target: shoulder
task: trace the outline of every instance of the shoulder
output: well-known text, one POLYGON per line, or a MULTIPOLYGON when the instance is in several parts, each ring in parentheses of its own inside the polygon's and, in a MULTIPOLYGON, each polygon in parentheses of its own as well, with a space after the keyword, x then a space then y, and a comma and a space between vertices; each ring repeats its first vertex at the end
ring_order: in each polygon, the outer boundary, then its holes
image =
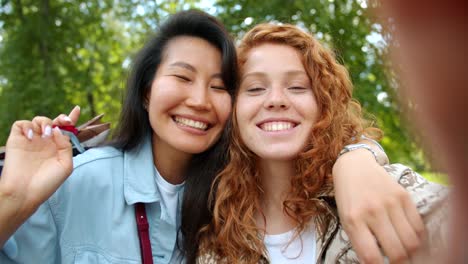
POLYGON ((94 190, 105 188, 112 186, 119 188, 123 185, 123 152, 112 147, 100 147, 87 150, 87 151, 73 158, 73 172, 57 191, 50 200, 51 204, 60 204, 67 200, 67 198, 76 196, 81 197, 88 195, 94 190))
POLYGON ((100 147, 91 149, 73 158, 73 172, 48 200, 49 206, 58 222, 65 221, 66 215, 73 211, 89 212, 93 208, 99 204, 104 207, 118 199, 123 200, 123 188, 124 184, 123 173, 123 153, 112 147, 100 147), (122 190, 121 195, 116 196, 118 190, 122 190), (97 205, 95 201, 100 201, 97 205))
POLYGON ((104 147, 92 148, 83 153, 78 155, 73 158, 73 162, 74 170, 79 169, 82 167, 90 166, 94 163, 111 163, 120 159, 123 157, 123 152, 113 147, 107 146, 104 147))
POLYGON ((445 206, 448 196, 450 188, 427 180, 419 174, 407 166, 400 164, 393 164, 384 166, 387 171, 410 195, 420 214, 424 216, 430 213, 440 207, 445 206))
POLYGON ((423 220, 426 227, 426 232, 427 241, 420 250, 420 253, 411 260, 417 263, 425 263, 430 259, 436 259, 443 252, 448 250, 448 241, 450 206, 449 194, 451 188, 429 181, 408 167, 401 164, 394 164, 385 167, 387 170, 410 195, 418 210, 423 220))
MULTIPOLYGON (((423 219, 428 235, 427 245, 421 250, 428 256, 434 256, 440 253, 437 249, 444 248, 447 244, 449 205, 448 197, 450 188, 436 183, 430 182, 407 166, 400 164, 392 164, 383 166, 389 174, 407 191, 423 219)), ((326 252, 325 263, 331 262, 338 263, 357 263, 358 259, 356 254, 352 247, 349 238, 340 224, 326 252)), ((421 264, 426 262, 417 262, 421 264)))

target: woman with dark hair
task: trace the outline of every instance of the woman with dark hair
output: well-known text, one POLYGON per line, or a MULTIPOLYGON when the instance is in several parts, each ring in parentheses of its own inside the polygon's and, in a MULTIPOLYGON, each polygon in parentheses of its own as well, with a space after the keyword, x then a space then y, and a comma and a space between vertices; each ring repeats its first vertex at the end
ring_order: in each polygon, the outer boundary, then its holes
MULTIPOLYGON (((78 109, 73 110, 68 119, 63 114, 53 121, 44 117, 37 117, 30 121, 19 121, 14 124, 7 145, 7 156, 1 180, 2 188, 0 223, 2 227, 0 262, 37 263, 138 263, 142 260, 147 263, 181 263, 183 255, 177 245, 180 222, 183 226, 184 243, 193 243, 198 226, 207 223, 209 219, 206 203, 212 179, 224 164, 226 136, 224 132, 231 110, 231 96, 236 86, 236 51, 232 40, 222 24, 213 17, 202 12, 192 10, 173 15, 161 27, 158 32, 137 55, 127 86, 127 94, 124 101, 119 124, 110 146, 91 149, 72 160, 68 140, 52 125, 76 123, 78 109), (154 232, 138 231, 137 224, 146 219, 142 225, 154 232), (15 170, 20 163, 23 167, 21 171, 15 170), (6 215, 9 210, 15 214, 6 215)), ((186 250, 197 249, 195 245, 181 245, 186 250)))
MULTIPOLYGON (((360 263, 384 263, 384 258, 370 254, 372 247, 365 248, 364 254, 357 256, 356 244, 352 237, 357 232, 376 239, 391 263, 401 263, 408 260, 417 261, 423 251, 426 256, 440 253, 434 248, 421 247, 417 252, 418 235, 405 219, 405 212, 396 210, 393 215, 377 215, 375 209, 379 203, 369 199, 370 209, 368 220, 373 225, 386 225, 391 222, 396 225, 396 229, 384 228, 368 232, 360 224, 348 226, 340 221, 335 200, 335 189, 332 174, 336 169, 331 162, 345 145, 364 135, 371 137, 379 130, 365 125, 359 104, 352 99, 352 85, 345 67, 337 63, 332 53, 321 45, 317 40, 297 27, 290 25, 261 24, 256 26, 244 36, 238 49, 240 72, 240 86, 237 92, 233 112, 233 125, 230 148, 230 161, 226 167, 216 178, 213 185, 213 222, 202 229, 199 263, 360 263), (396 247, 399 240, 404 247, 396 247)), ((397 164, 385 167, 388 172, 411 196, 423 218, 428 231, 429 245, 443 238, 446 213, 445 199, 447 192, 446 188, 428 182, 405 166, 397 164)))
MULTIPOLYGON (((149 41, 136 58, 127 86, 127 92, 116 132, 110 145, 92 149, 72 159, 70 144, 54 125, 75 125, 80 109, 74 109, 69 116, 62 115, 54 120, 39 116, 30 121, 18 121, 13 126, 7 143, 5 164, 0 183, 0 245, 4 246, 0 254, 0 262, 33 263, 140 263, 181 263, 184 257, 188 263, 194 263, 197 254, 200 228, 210 222, 211 216, 207 201, 213 178, 226 165, 228 127, 233 95, 237 85, 237 63, 234 45, 224 27, 213 17, 198 11, 185 11, 172 16, 160 29, 157 35, 149 41)), ((355 151, 350 155, 359 159, 340 159, 336 166, 343 169, 336 174, 346 174, 353 178, 373 177, 374 167, 360 174, 362 166, 378 164, 367 149, 365 154, 355 151)), ((357 189, 378 189, 371 185, 363 185, 358 180, 351 185, 357 189)), ((381 151, 367 147, 374 153, 385 156, 381 151)), ((336 158, 330 156, 329 164, 333 164, 336 158)), ((352 188, 341 186, 348 191, 352 193, 352 188)), ((374 199, 380 201, 383 194, 374 199)))

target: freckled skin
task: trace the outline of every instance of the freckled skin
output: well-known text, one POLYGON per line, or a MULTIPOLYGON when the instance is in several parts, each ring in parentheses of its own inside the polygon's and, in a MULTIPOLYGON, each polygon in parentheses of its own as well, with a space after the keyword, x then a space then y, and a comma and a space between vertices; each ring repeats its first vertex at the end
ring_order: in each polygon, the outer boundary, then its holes
POLYGON ((301 152, 309 137, 318 114, 318 109, 308 76, 301 61, 300 56, 296 50, 288 46, 276 44, 264 44, 252 49, 247 56, 247 60, 243 67, 243 75, 236 105, 237 120, 241 137, 247 147, 264 160, 292 160, 301 152), (294 127, 276 132, 266 132, 264 128, 279 121, 292 123, 294 127))

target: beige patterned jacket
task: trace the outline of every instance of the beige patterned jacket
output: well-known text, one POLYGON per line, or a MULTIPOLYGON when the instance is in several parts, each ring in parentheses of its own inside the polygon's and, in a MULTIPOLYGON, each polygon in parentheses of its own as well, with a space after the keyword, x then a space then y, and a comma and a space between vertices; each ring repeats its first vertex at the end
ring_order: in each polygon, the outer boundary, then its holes
MULTIPOLYGON (((408 191, 416 205, 419 212, 422 216, 425 223, 428 236, 428 241, 415 256, 412 256, 411 263, 439 263, 436 259, 440 258, 442 252, 446 250, 447 243, 448 209, 448 194, 449 188, 433 183, 429 182, 421 176, 402 164, 393 164, 384 166, 388 173, 394 177, 396 181, 408 191)), ((316 263, 332 264, 333 263, 360 263, 345 232, 339 222, 336 206, 333 197, 329 195, 323 195, 319 199, 323 206, 329 209, 330 215, 330 223, 329 227, 324 235, 317 238, 316 245, 316 263)), ((210 254, 204 254, 197 258, 197 263, 204 264, 225 263, 221 260, 217 260, 216 257, 210 254)), ((268 258, 266 257, 261 263, 269 263, 268 258)))

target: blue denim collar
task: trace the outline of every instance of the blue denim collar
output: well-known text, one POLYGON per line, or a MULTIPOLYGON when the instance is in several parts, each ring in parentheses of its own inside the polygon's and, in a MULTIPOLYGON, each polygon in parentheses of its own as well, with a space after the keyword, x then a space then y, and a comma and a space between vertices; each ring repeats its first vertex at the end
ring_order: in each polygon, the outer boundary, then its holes
POLYGON ((154 166, 152 149, 151 136, 148 135, 145 139, 143 144, 133 150, 124 152, 124 197, 128 205, 140 202, 145 203, 152 203, 160 200, 160 196, 155 179, 157 171, 154 166))

